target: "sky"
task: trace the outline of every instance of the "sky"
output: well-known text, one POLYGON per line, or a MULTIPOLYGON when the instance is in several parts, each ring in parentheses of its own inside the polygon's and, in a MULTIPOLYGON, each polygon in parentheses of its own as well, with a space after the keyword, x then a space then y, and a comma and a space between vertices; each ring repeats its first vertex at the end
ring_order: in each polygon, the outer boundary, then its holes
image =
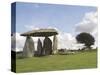
MULTIPOLYGON (((16 34, 17 36, 16 40, 18 41, 17 44, 17 49, 23 49, 21 48, 25 45, 23 45, 25 41, 25 37, 21 37, 20 34, 21 33, 36 29, 43 28, 55 28, 58 32, 59 33, 58 36, 58 42, 59 48, 68 48, 68 49, 73 47, 73 49, 77 48, 78 45, 78 47, 82 44, 76 44, 76 42, 75 38, 77 34, 83 32, 87 32, 93 35, 96 40, 95 45, 97 45, 98 36, 97 35, 97 15, 98 17, 97 12, 97 7, 87 6, 66 5, 52 4, 35 3, 29 3, 17 2, 16 5, 16 34)), ((33 38, 37 43, 38 38, 33 38)), ((52 36, 51 39, 52 41, 52 36)))

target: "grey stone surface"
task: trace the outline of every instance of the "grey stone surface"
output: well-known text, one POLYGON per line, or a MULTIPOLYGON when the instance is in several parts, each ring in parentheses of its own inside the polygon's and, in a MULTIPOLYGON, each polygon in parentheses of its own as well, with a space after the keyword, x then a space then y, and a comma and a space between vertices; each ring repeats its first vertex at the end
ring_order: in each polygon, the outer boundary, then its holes
POLYGON ((38 55, 39 56, 43 55, 42 54, 42 48, 43 50, 42 45, 42 43, 40 39, 38 39, 37 49, 38 55))
POLYGON ((53 54, 56 54, 57 52, 57 50, 58 40, 56 35, 54 35, 53 40, 53 54))
POLYGON ((34 30, 26 32, 21 34, 21 36, 39 36, 43 37, 46 36, 50 36, 57 35, 59 33, 54 29, 36 29, 38 30, 34 30))
POLYGON ((52 54, 52 41, 49 39, 51 38, 45 37, 43 44, 43 52, 41 52, 45 55, 49 55, 52 54))
POLYGON ((35 50, 34 46, 34 42, 32 38, 28 36, 27 36, 25 44, 23 50, 23 57, 32 57, 34 54, 34 50, 35 50))

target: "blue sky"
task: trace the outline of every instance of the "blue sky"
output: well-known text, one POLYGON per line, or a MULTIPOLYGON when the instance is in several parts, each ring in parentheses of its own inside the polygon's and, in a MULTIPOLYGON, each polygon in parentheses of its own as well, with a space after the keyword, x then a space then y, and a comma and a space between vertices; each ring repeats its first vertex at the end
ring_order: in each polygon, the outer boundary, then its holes
MULTIPOLYGON (((33 29, 42 28, 49 28, 47 27, 55 28, 57 29, 59 34, 58 35, 58 48, 74 49, 78 49, 84 47, 84 46, 78 43, 77 42, 75 38, 76 37, 78 33, 85 32, 90 33, 94 36, 95 40, 94 48, 97 47, 98 39, 98 14, 97 7, 87 6, 81 6, 65 5, 51 4, 35 3, 31 3, 17 2, 16 4, 16 48, 19 50, 23 50, 24 45, 25 41, 25 37, 20 36, 20 34, 31 30, 33 29), (65 42, 66 41, 68 42, 65 42)), ((38 38, 34 37, 36 38, 33 37, 34 42, 35 40, 35 45, 37 44, 38 38)), ((15 15, 12 15, 12 19, 15 16, 15 15)), ((52 39, 54 38, 50 37, 51 40, 54 40, 52 39)), ((12 20, 12 24, 14 23, 12 20)), ((41 39, 42 41, 43 43, 43 39, 41 39)))
POLYGON ((80 22, 83 18, 85 13, 96 11, 97 11, 97 8, 96 7, 82 6, 65 5, 49 4, 33 3, 28 3, 18 2, 16 4, 16 32, 22 33, 27 31, 30 30, 25 27, 26 26, 33 26, 37 28, 41 28, 54 27, 58 29, 63 32, 73 33, 72 34, 76 31, 74 29, 76 24, 80 22))

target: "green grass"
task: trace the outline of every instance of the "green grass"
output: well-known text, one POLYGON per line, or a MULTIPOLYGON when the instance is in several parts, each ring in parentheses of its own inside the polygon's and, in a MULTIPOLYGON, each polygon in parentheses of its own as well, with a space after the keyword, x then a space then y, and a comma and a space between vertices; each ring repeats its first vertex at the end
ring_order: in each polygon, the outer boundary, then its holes
POLYGON ((96 68, 97 66, 97 52, 95 51, 87 51, 85 52, 80 52, 75 54, 69 55, 54 55, 50 56, 36 57, 29 58, 19 59, 16 60, 16 72, 30 72, 45 71, 50 71, 61 70, 76 69, 92 68, 96 68))

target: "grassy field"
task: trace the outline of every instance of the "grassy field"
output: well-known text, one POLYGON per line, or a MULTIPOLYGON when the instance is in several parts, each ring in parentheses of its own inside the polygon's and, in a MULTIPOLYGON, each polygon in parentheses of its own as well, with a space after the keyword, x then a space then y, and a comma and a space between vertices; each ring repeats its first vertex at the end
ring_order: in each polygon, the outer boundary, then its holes
POLYGON ((45 71, 49 71, 62 70, 77 69, 92 68, 96 68, 97 66, 97 51, 88 51, 84 52, 79 52, 75 54, 69 55, 54 55, 39 57, 26 58, 22 59, 17 59, 16 62, 16 72, 30 72, 45 71))

